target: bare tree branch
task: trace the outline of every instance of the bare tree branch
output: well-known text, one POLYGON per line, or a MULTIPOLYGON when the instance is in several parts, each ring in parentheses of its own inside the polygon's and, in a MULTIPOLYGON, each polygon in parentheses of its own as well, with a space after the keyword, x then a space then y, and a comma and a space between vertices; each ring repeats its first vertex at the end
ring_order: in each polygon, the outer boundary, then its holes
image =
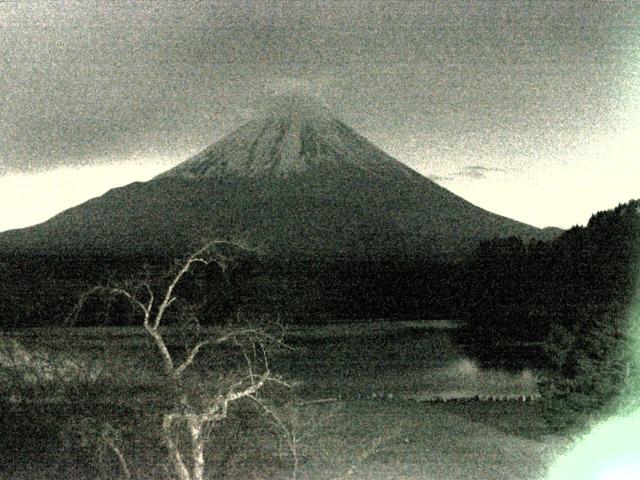
POLYGON ((282 433, 288 448, 291 454, 293 462, 292 479, 296 480, 297 478, 299 467, 299 444, 302 438, 297 433, 294 425, 288 426, 276 412, 254 395, 248 395, 252 400, 265 411, 266 414, 274 420, 274 424, 282 433))
POLYGON ((163 299, 159 306, 154 322, 154 328, 158 328, 166 310, 176 299, 173 294, 176 287, 186 273, 190 272, 192 268, 195 264, 199 264, 208 265, 213 262, 217 264, 223 272, 225 272, 231 259, 218 251, 216 251, 216 247, 223 245, 232 245, 238 247, 239 245, 229 241, 219 240, 208 242, 189 256, 175 275, 167 288, 163 299))
POLYGON ((204 340, 195 345, 190 351, 187 357, 178 367, 173 370, 173 376, 178 377, 192 364, 196 357, 199 351, 205 346, 211 343, 209 340, 204 340))
POLYGON ((110 447, 115 454, 121 467, 125 480, 131 480, 131 474, 125 457, 122 451, 114 439, 112 435, 113 427, 107 424, 103 429, 102 438, 106 445, 110 447))
POLYGON ((164 440, 168 450, 173 464, 180 479, 181 480, 192 480, 191 475, 183 459, 179 449, 173 438, 174 438, 172 430, 173 424, 177 414, 165 414, 163 418, 163 423, 162 427, 164 440))
MULTIPOLYGON (((206 437, 210 427, 219 423, 227 417, 230 405, 244 398, 257 399, 257 394, 269 381, 285 386, 290 385, 271 374, 266 347, 286 346, 283 341, 284 329, 277 335, 272 335, 263 328, 252 326, 222 330, 219 335, 197 341, 192 348, 185 344, 186 356, 178 363, 172 355, 164 336, 163 321, 168 309, 177 301, 176 288, 186 275, 192 271, 196 265, 208 265, 214 262, 224 273, 233 259, 216 248, 225 245, 240 247, 236 243, 225 241, 214 241, 205 244, 179 265, 175 274, 169 278, 168 284, 160 296, 156 297, 148 280, 137 286, 146 290, 146 298, 143 302, 136 295, 137 289, 117 286, 113 287, 95 287, 83 294, 74 313, 76 317, 89 297, 96 294, 103 294, 122 297, 143 314, 143 327, 153 340, 161 358, 166 379, 174 392, 179 396, 177 400, 178 410, 163 414, 162 430, 164 439, 171 461, 180 480, 203 480, 205 467, 204 449, 206 437), (221 390, 220 394, 202 403, 192 398, 191 388, 183 377, 186 370, 192 366, 204 348, 218 346, 227 343, 235 344, 241 351, 247 365, 248 375, 221 390), (176 427, 187 428, 191 441, 188 457, 180 449, 175 431, 176 427), (251 344, 247 353, 246 342, 251 344)), ((112 441, 111 447, 122 463, 123 457, 112 441)), ((189 312, 186 308, 181 317, 189 316, 189 312)))

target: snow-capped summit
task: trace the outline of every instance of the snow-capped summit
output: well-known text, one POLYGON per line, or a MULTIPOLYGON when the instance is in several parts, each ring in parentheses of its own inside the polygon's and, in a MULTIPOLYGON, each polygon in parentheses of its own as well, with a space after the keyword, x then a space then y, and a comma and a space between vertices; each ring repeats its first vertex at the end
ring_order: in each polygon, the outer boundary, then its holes
POLYGON ((373 175, 409 175, 409 169, 372 144, 331 114, 325 106, 313 98, 297 96, 283 96, 275 100, 269 109, 256 119, 252 120, 178 166, 158 176, 157 178, 176 176, 186 178, 201 178, 234 175, 244 177, 286 177, 312 171, 332 172, 342 174, 367 173, 373 175))

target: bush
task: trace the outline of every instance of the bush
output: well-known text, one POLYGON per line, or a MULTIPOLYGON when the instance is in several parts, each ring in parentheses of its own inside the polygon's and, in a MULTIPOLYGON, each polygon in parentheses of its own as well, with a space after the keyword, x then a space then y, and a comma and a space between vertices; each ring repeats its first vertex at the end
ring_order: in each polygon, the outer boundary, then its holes
POLYGON ((562 325, 554 325, 545 346, 547 365, 540 385, 543 401, 543 411, 547 422, 552 429, 560 430, 575 426, 591 417, 610 413, 618 406, 622 395, 628 387, 632 359, 628 336, 625 332, 623 309, 618 306, 613 306, 603 311, 583 309, 581 317, 573 329, 562 325))

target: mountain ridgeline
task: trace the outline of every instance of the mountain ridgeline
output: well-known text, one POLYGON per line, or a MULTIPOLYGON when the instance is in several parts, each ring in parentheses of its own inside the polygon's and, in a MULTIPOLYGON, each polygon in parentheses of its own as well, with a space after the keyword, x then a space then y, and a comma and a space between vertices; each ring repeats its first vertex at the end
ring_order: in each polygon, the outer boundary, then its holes
POLYGON ((242 126, 192 158, 148 182, 128 185, 72 208, 37 226, 0 234, 0 251, 38 254, 107 255, 159 254, 173 256, 183 254, 204 238, 241 238, 266 254, 284 258, 304 258, 368 260, 413 259, 436 261, 461 259, 481 241, 497 237, 517 236, 525 240, 548 237, 548 232, 486 211, 462 199, 394 159, 323 109, 298 101, 281 106, 242 126))

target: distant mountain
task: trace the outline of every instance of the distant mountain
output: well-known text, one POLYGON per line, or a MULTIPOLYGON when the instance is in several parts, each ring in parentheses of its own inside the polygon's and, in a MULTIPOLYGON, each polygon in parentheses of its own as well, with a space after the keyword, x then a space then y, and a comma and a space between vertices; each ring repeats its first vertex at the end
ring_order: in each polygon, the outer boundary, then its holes
POLYGON ((549 238, 549 232, 489 212, 471 204, 394 159, 324 109, 299 98, 289 98, 263 116, 247 123, 192 158, 149 181, 111 190, 105 194, 66 211, 39 225, 0 234, 0 252, 19 252, 111 255, 145 253, 172 254, 183 253, 205 237, 241 237, 268 254, 289 257, 315 257, 365 259, 413 258, 458 259, 481 241, 494 237, 549 238))

